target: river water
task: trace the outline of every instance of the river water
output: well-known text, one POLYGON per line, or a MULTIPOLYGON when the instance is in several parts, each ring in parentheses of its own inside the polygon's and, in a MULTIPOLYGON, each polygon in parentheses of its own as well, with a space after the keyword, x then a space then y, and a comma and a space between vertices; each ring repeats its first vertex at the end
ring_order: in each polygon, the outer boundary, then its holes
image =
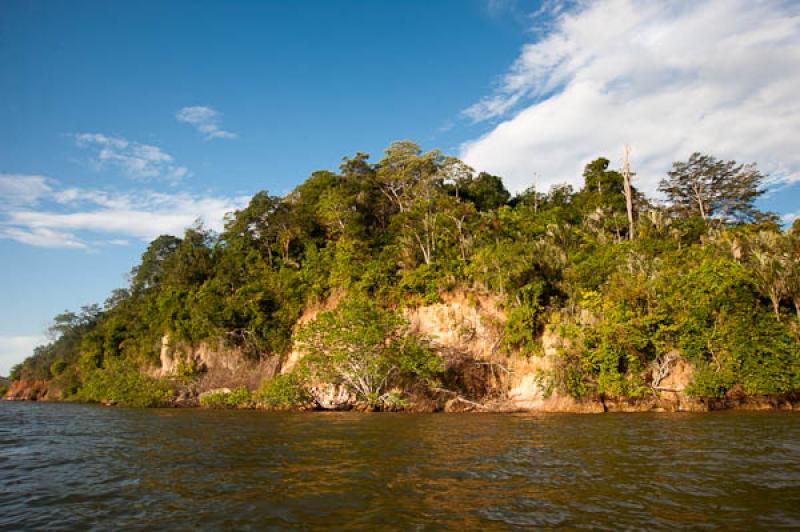
POLYGON ((696 528, 751 529, 800 528, 800 416, 796 413, 751 413, 566 415, 279 413, 198 410, 105 408, 92 405, 0 402, 0 529, 251 529, 314 528, 419 530, 557 528, 646 529, 696 528))

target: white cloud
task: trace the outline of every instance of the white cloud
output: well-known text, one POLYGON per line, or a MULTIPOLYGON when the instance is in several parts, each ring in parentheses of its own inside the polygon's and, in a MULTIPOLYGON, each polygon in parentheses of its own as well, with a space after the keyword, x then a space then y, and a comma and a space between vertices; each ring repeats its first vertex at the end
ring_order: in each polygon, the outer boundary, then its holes
POLYGON ((128 237, 148 241, 162 234, 182 235, 185 229, 199 219, 209 228, 220 232, 223 228, 225 214, 245 206, 249 197, 221 197, 183 193, 169 194, 155 191, 113 192, 91 189, 67 188, 51 191, 48 199, 53 203, 50 209, 35 208, 31 205, 0 209, 0 238, 10 239, 31 246, 54 248, 81 248, 88 249, 101 245, 128 245, 128 237))
POLYGON ((37 247, 54 248, 79 248, 86 249, 88 246, 73 234, 45 227, 6 227, 0 229, 0 238, 12 239, 21 243, 37 247))
POLYGON ((176 117, 178 121, 190 124, 199 132, 203 134, 206 140, 218 138, 225 138, 232 139, 237 138, 237 134, 221 129, 220 124, 222 114, 212 108, 205 106, 192 106, 183 108, 176 113, 176 117))
POLYGON ((12 367, 32 354, 34 348, 39 345, 43 344, 48 340, 43 336, 0 336, 0 376, 8 376, 12 367))
POLYGON ((123 138, 109 136, 97 133, 80 133, 75 135, 76 142, 79 147, 92 149, 96 152, 91 162, 99 169, 110 166, 120 168, 129 177, 142 180, 159 179, 173 183, 177 182, 191 173, 186 167, 175 164, 173 157, 156 146, 129 141, 123 138))
POLYGON ((36 203, 42 197, 50 193, 51 189, 47 183, 48 179, 45 177, 36 175, 4 174, 0 173, 0 205, 5 206, 11 206, 28 205, 36 203))
POLYGON ((199 217, 210 229, 222 230, 224 214, 241 207, 245 204, 246 198, 224 198, 196 196, 184 193, 172 195, 154 192, 141 192, 134 195, 120 195, 112 197, 109 202, 99 202, 93 202, 94 208, 65 213, 59 212, 30 210, 9 212, 8 224, 33 229, 58 229, 130 236, 144 240, 150 240, 164 233, 179 235, 199 217), (114 206, 103 206, 108 203, 114 206))
POLYGON ((517 192, 536 182, 541 191, 556 183, 581 184, 582 167, 597 156, 605 156, 619 165, 624 143, 633 145, 632 163, 641 188, 652 193, 674 160, 684 160, 694 151, 704 151, 723 158, 756 163, 783 184, 800 181, 800 150, 796 149, 800 131, 800 21, 796 6, 778 1, 752 2, 747 0, 662 2, 657 0, 610 0, 579 3, 577 8, 562 12, 542 39, 526 46, 495 92, 464 112, 475 121, 499 119, 528 101, 526 108, 503 120, 484 136, 462 144, 461 157, 471 166, 503 176, 508 187, 517 192))

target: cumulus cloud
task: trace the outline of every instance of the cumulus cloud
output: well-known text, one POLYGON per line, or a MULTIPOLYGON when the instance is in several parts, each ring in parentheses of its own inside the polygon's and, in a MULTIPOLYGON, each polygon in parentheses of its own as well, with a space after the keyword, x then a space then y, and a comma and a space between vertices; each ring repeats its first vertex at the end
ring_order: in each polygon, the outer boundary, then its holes
POLYGON ((43 344, 48 340, 43 336, 29 335, 31 336, 0 336, 0 376, 8 376, 13 365, 21 361, 26 357, 32 354, 34 348, 39 345, 43 344))
POLYGON ((94 150, 94 155, 91 161, 94 166, 99 169, 113 167, 121 169, 128 177, 143 180, 158 179, 173 183, 177 182, 190 174, 188 168, 176 164, 173 157, 156 146, 133 142, 123 138, 110 136, 98 133, 80 133, 75 135, 76 144, 80 147, 94 150))
POLYGON ((32 246, 54 248, 79 248, 90 249, 102 245, 126 245, 129 238, 149 241, 162 234, 182 235, 185 229, 199 219, 212 230, 219 231, 223 228, 225 214, 245 206, 249 198, 243 196, 233 197, 221 197, 183 193, 171 194, 153 191, 113 192, 92 189, 66 188, 58 190, 51 190, 48 197, 49 208, 37 208, 33 203, 26 206, 15 206, 0 210, 3 219, 0 223, 0 238, 9 239, 32 246))
POLYGON ((220 125, 222 114, 212 108, 205 106, 192 106, 180 109, 176 114, 177 120, 191 125, 208 140, 212 139, 221 138, 233 139, 238 137, 236 134, 222 129, 220 125))
POLYGON ((747 0, 662 2, 657 0, 609 0, 581 3, 557 14, 549 30, 534 42, 526 46, 493 93, 464 111, 473 121, 498 121, 487 134, 462 144, 461 157, 473 167, 503 176, 508 187, 517 192, 535 183, 542 190, 557 183, 581 184, 582 165, 601 155, 619 165, 624 144, 633 145, 632 164, 638 176, 638 186, 651 194, 674 160, 684 160, 694 151, 707 152, 721 158, 757 163, 779 183, 800 182, 800 150, 796 150, 800 132, 800 99, 796 98, 800 80, 800 18, 796 4, 777 1, 751 2, 747 0))

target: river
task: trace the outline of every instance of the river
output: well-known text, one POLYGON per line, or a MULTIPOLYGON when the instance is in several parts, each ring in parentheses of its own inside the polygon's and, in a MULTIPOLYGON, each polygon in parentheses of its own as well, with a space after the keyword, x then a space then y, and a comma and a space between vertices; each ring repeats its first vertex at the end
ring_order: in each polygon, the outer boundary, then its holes
POLYGON ((793 413, 630 414, 578 415, 282 413, 164 409, 124 409, 75 404, 0 402, 0 529, 239 529, 328 528, 404 530, 553 528, 634 529, 708 528, 747 529, 800 528, 800 415, 793 413))

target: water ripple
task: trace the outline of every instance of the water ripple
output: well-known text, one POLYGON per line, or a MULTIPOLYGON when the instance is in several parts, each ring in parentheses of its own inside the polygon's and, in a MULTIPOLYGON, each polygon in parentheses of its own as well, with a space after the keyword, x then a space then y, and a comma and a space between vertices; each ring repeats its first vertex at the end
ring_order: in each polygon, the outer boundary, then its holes
POLYGON ((419 530, 446 528, 465 529, 587 528, 604 530, 671 529, 763 529, 800 528, 800 415, 789 413, 651 414, 582 416, 566 415, 452 415, 276 414, 253 412, 110 409, 85 405, 0 402, 0 529, 240 529, 244 530, 325 528, 419 530))

